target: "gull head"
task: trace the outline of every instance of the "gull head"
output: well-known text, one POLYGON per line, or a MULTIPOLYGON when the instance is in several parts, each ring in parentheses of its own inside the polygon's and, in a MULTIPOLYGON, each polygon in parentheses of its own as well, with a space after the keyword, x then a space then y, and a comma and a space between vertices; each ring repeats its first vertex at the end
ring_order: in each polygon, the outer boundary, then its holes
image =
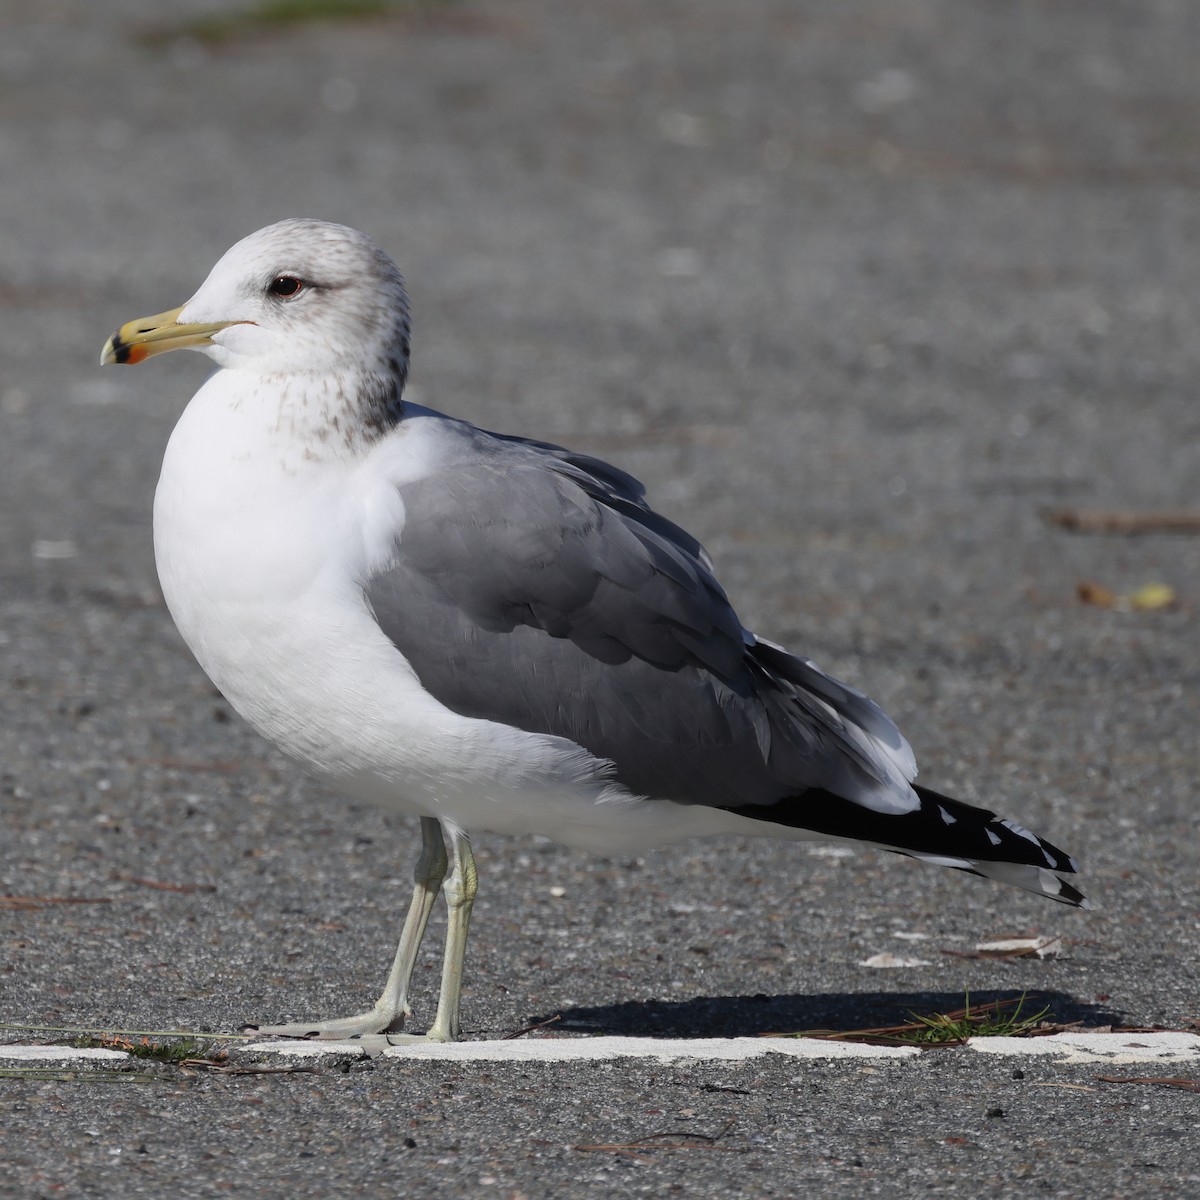
POLYGON ((177 309, 125 323, 104 346, 101 363, 135 363, 170 349, 189 348, 202 351, 220 365, 271 376, 310 375, 358 376, 375 384, 393 383, 397 402, 408 368, 410 321, 404 282, 396 265, 368 236, 345 226, 309 219, 287 219, 253 233, 227 251, 192 298, 177 309))

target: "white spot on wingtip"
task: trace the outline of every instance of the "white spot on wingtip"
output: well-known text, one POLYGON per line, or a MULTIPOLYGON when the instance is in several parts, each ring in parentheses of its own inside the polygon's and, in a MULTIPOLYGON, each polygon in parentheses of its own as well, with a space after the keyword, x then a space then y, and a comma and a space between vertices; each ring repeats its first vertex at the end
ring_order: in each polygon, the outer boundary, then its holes
POLYGON ((1042 844, 1041 839, 1031 832, 1018 824, 1006 818, 1002 818, 997 823, 1004 827, 1014 834, 1035 845, 1040 848, 1042 844))

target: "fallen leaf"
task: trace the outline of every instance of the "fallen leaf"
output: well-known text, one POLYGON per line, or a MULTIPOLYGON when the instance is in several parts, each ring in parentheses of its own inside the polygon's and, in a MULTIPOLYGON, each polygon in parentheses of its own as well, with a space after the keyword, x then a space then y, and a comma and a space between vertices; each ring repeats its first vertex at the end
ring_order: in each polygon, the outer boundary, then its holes
POLYGON ((886 969, 917 967, 931 965, 928 960, 898 956, 888 952, 872 955, 864 960, 860 961, 859 965, 864 967, 886 969))
POLYGON ((1128 604, 1131 609, 1140 611, 1165 609, 1172 606, 1176 603, 1177 597, 1173 588, 1168 585, 1159 583, 1150 583, 1143 586, 1131 594, 1128 598, 1128 604))
POLYGON ((1117 598, 1115 593, 1108 588, 1092 581, 1084 580, 1078 583, 1076 590, 1077 599, 1082 603, 1099 607, 1110 608, 1115 606, 1117 598))
POLYGON ((1081 603, 1123 611, 1154 611, 1174 607, 1178 601, 1177 593, 1170 585, 1154 582, 1146 584, 1129 594, 1119 594, 1102 584, 1089 580, 1083 580, 1076 585, 1076 596, 1081 603))
POLYGON ((1057 956, 1061 947, 1061 937, 1028 937, 1008 938, 978 943, 975 948, 980 957, 1005 959, 1010 958, 1033 957, 1043 959, 1057 956))

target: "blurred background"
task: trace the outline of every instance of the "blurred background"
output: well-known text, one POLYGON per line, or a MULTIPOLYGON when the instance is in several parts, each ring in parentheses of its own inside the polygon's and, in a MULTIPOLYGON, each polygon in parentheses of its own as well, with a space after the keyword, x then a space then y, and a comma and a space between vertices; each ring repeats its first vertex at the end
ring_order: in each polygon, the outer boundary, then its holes
MULTIPOLYGON (((614 461, 648 481, 652 502, 705 540, 744 620, 879 698, 910 736, 929 785, 1010 814, 1079 855, 1102 910, 1084 918, 1019 894, 863 851, 845 859, 772 843, 696 846, 613 865, 538 843, 479 839, 484 873, 464 1011, 471 1029, 509 1029, 548 1011, 595 1005, 608 1032, 627 1000, 983 987, 1046 988, 1144 1020, 1182 1021, 1196 1010, 1199 539, 1192 519, 1199 509, 1200 9, 1184 1, 698 0, 557 4, 542 0, 106 0, 5 0, 0 6, 0 812, 0 892, 46 901, 11 906, 0 996, 13 1019, 227 1024, 338 1011, 377 994, 406 888, 414 830, 403 820, 333 802, 232 717, 178 640, 157 590, 149 527, 156 468, 173 422, 209 368, 198 355, 100 371, 99 348, 118 323, 184 302, 231 243, 282 216, 316 216, 366 229, 406 271, 415 310, 413 398, 492 428, 559 441, 614 461), (1056 962, 995 965, 937 955, 1012 930, 1063 935, 1071 949, 1056 962), (1064 510, 1176 514, 1184 532, 1076 533, 1051 518, 1064 510), (860 967, 902 932, 925 934, 921 965, 890 975, 860 967)), ((421 979, 432 988, 436 937, 421 979)))

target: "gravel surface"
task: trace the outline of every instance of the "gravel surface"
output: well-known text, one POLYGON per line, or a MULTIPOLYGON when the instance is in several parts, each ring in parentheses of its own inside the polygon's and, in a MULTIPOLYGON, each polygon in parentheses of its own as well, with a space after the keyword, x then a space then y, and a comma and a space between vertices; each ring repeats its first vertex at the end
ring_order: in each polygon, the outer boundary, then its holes
MULTIPOLYGON (((351 1010, 379 993, 407 897, 416 823, 333 798, 260 741, 216 695, 173 630, 153 573, 149 507, 164 442, 208 365, 195 355, 100 371, 99 346, 121 321, 183 302, 233 240, 286 215, 334 219, 370 231, 405 268, 416 311, 413 397, 493 428, 566 442, 641 475, 656 505, 704 539, 745 622, 875 695, 908 733, 930 786, 1009 813, 1080 857, 1093 915, 890 856, 731 840, 607 862, 531 840, 476 839, 482 879, 463 1004, 469 1034, 495 1037, 550 1018, 573 1034, 710 1036, 867 1025, 1029 991, 1062 1022, 1185 1025, 1200 1014, 1199 656, 1200 536, 1081 536, 1046 522, 1046 509, 1200 510, 1200 204, 1200 9, 1174 0, 955 5, 951 0, 675 0, 663 3, 410 0, 390 16, 298 26, 244 20, 254 1, 9 0, 0 45, 0 665, 0 892, 45 902, 1 902, 0 1019, 10 1023, 208 1031, 351 1010), (1059 958, 997 962, 965 957, 986 934, 1061 935, 1059 958), (1127 598, 1153 582, 1175 589, 1170 608, 1081 603, 1083 582, 1127 598), (861 961, 887 951, 928 965, 873 971, 861 961)), ((946 1049, 897 1062, 495 1065, 370 1060, 303 1073, 213 1076, 173 1068, 70 1080, 0 1079, 0 1196, 224 1195, 589 1196, 1195 1196, 1197 1093, 1101 1083, 1091 1067, 1003 1062, 946 1049), (693 1135, 685 1147, 637 1143, 662 1132, 693 1135)), ((418 1025, 433 1008, 441 925, 435 925, 418 973, 418 1025)))

